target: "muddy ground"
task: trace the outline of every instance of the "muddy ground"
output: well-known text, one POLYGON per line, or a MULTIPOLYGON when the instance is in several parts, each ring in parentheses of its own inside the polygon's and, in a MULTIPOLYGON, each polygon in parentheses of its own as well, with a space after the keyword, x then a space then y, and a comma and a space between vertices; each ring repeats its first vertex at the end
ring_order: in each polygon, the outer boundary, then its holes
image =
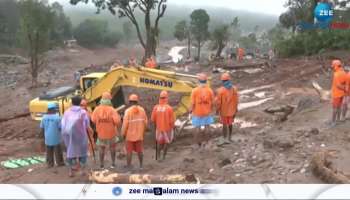
MULTIPOLYGON (((147 133, 145 145, 145 162, 143 171, 137 170, 137 164, 135 155, 133 161, 135 168, 131 173, 168 174, 195 174, 202 183, 323 183, 320 179, 312 174, 310 167, 311 158, 314 153, 325 150, 335 150, 337 157, 333 161, 337 169, 342 170, 346 174, 350 174, 349 164, 350 138, 348 131, 350 127, 349 120, 333 128, 329 128, 327 124, 331 114, 330 102, 321 102, 316 91, 312 88, 311 80, 316 80, 323 87, 329 90, 331 80, 328 66, 332 57, 340 57, 348 61, 345 52, 334 52, 320 56, 303 58, 283 59, 277 59, 253 73, 242 70, 232 71, 233 81, 241 93, 240 98, 241 104, 246 106, 248 102, 266 101, 259 105, 240 110, 237 117, 241 123, 236 123, 233 138, 234 142, 230 144, 223 144, 220 136, 221 130, 219 126, 214 126, 210 129, 212 138, 204 149, 197 149, 196 145, 192 145, 192 129, 187 129, 179 135, 171 146, 166 160, 162 162, 155 161, 154 141, 152 133, 147 133), (263 112, 267 108, 286 105, 294 107, 294 112, 282 123, 280 116, 263 112)), ((42 72, 39 79, 41 86, 37 88, 30 88, 30 80, 27 70, 27 64, 12 63, 0 65, 1 77, 5 77, 7 81, 2 81, 0 87, 0 118, 22 113, 28 111, 28 102, 45 90, 73 83, 73 72, 90 65, 100 66, 118 59, 123 60, 129 54, 141 55, 139 48, 121 47, 117 49, 86 50, 82 48, 53 50, 50 55, 47 69, 42 72)), ((4 160, 44 154, 38 147, 38 123, 28 117, 24 117, 0 123, 0 162, 4 160)), ((49 169, 43 164, 17 169, 8 169, 0 168, 0 183, 89 183, 87 176, 68 177, 68 171, 66 167, 60 167, 49 169)), ((195 74, 200 71, 207 71, 213 78, 212 88, 216 88, 220 85, 219 73, 212 73, 212 66, 200 66, 196 64, 190 64, 188 73, 195 74)), ((118 144, 119 155, 115 172, 128 172, 124 167, 126 161, 123 155, 123 144, 118 144)), ((157 100, 144 95, 144 91, 139 91, 146 110, 150 110, 157 100)), ((92 155, 89 160, 89 169, 97 169, 98 165, 94 164, 92 155)), ((175 67, 164 67, 164 69, 175 70, 175 67)), ((107 167, 109 158, 107 154, 107 167)))

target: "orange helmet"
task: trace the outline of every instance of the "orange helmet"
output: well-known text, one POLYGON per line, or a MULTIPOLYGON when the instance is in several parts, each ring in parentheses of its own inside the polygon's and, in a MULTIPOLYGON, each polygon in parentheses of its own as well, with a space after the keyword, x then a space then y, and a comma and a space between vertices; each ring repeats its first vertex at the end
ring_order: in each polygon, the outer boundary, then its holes
POLYGON ((111 100, 112 98, 112 97, 110 93, 111 92, 104 92, 102 95, 102 99, 107 99, 111 100))
POLYGON ((166 91, 161 91, 160 96, 160 98, 168 98, 168 92, 166 91))
POLYGON ((87 107, 88 102, 86 101, 88 100, 82 99, 81 103, 80 104, 81 107, 87 107))
POLYGON ((136 103, 139 99, 137 95, 135 94, 131 94, 129 97, 129 101, 136 101, 136 103))
POLYGON ((332 63, 332 68, 341 67, 342 65, 341 61, 339 60, 333 60, 332 63))
POLYGON ((221 80, 224 81, 230 80, 231 78, 229 74, 227 73, 223 73, 221 76, 221 80))
POLYGON ((204 81, 206 81, 208 78, 206 74, 205 73, 202 73, 198 74, 198 79, 204 81))

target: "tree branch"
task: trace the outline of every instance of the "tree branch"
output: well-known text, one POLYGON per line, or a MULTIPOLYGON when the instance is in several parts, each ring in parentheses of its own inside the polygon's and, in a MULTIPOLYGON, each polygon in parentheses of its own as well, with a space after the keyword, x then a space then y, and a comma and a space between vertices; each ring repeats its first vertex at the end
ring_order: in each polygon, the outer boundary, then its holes
POLYGON ((136 3, 141 11, 144 13, 146 13, 146 9, 147 5, 145 1, 144 0, 140 0, 136 2, 136 3), (143 4, 144 6, 145 7, 142 6, 143 4))
MULTIPOLYGON (((160 18, 163 17, 164 14, 166 9, 166 5, 162 3, 164 3, 167 1, 165 0, 160 0, 159 5, 158 3, 158 8, 157 17, 155 23, 155 29, 159 29, 158 28, 158 26, 160 18)), ((157 31, 159 30, 155 30, 157 31)))
POLYGON ((141 32, 137 21, 132 11, 132 9, 129 4, 128 4, 125 9, 122 10, 124 10, 124 14, 128 17, 135 26, 137 31, 137 34, 141 44, 145 49, 146 46, 144 40, 143 40, 141 32))

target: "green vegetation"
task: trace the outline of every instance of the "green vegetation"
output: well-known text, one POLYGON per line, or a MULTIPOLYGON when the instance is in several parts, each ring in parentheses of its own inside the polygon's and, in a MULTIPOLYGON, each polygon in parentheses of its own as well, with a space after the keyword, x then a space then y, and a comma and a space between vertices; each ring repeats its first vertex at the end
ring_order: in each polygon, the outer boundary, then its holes
POLYGON ((55 15, 54 13, 48 5, 41 1, 33 0, 28 0, 26 1, 20 1, 19 6, 21 14, 20 23, 20 27, 19 34, 22 46, 27 52, 31 60, 31 65, 30 65, 32 80, 32 84, 36 85, 39 70, 44 64, 43 58, 43 54, 49 49, 50 45, 50 32, 53 28, 53 23, 55 15))
POLYGON ((188 26, 186 21, 184 20, 180 21, 175 25, 175 28, 174 37, 180 41, 187 39, 187 43, 188 57, 191 57, 191 31, 190 26, 188 26))
POLYGON ((216 57, 220 57, 222 51, 226 45, 226 44, 230 38, 230 34, 229 30, 230 26, 226 25, 220 25, 214 30, 212 34, 213 46, 214 49, 217 49, 216 56, 216 57))
POLYGON ((191 20, 191 35, 192 33, 194 39, 197 43, 196 42, 197 50, 197 56, 196 60, 199 60, 200 58, 200 53, 201 47, 205 41, 209 38, 210 34, 208 30, 208 24, 210 20, 210 18, 206 11, 203 9, 197 9, 192 12, 190 16, 191 20))
MULTIPOLYGON (((350 50, 350 31, 348 30, 313 29, 308 30, 298 29, 297 26, 299 22, 303 22, 313 24, 314 22, 313 15, 313 11, 318 2, 314 0, 289 0, 286 5, 289 9, 279 17, 280 25, 278 25, 269 31, 268 37, 279 56, 286 57, 304 55, 311 55, 320 53, 329 50, 350 50)), ((336 22, 344 22, 349 23, 350 9, 345 7, 344 1, 336 1, 336 6, 343 7, 343 9, 334 11, 335 15, 333 21, 336 22)))
POLYGON ((121 38, 121 33, 117 32, 113 32, 108 29, 108 25, 107 21, 88 19, 87 19, 76 27, 74 31, 74 37, 77 41, 79 45, 86 47, 91 47, 108 46, 112 47, 116 45, 117 45, 121 38))
MULTIPOLYGON (((44 9, 43 7, 42 10, 50 13, 50 17, 51 23, 48 33, 49 46, 62 45, 64 40, 72 38, 72 25, 69 18, 64 14, 63 8, 60 4, 56 2, 50 5, 45 1, 41 0, 26 0, 20 1, 8 0, 4 0, 0 2, 0 47, 4 48, 9 47, 21 47, 22 43, 18 40, 20 31, 21 21, 26 14, 30 19, 31 12, 36 11, 36 4, 44 5, 44 9), (23 6, 33 10, 23 11, 23 6)), ((34 12, 33 15, 37 15, 34 12)))
MULTIPOLYGON (((166 0, 149 0, 145 1, 125 0, 120 1, 112 0, 101 0, 97 1, 92 1, 95 5, 99 11, 104 9, 108 9, 113 15, 118 14, 119 18, 126 18, 133 24, 135 28, 137 33, 138 39, 145 51, 143 62, 145 62, 146 58, 150 58, 152 55, 156 55, 156 51, 158 43, 160 30, 159 29, 159 21, 164 15, 167 7, 166 0), (144 23, 145 28, 142 30, 140 26, 141 23, 137 20, 136 15, 137 12, 141 12, 144 19, 144 23), (152 19, 152 14, 156 14, 152 19)), ((74 5, 80 2, 88 3, 90 0, 69 0, 74 5)))

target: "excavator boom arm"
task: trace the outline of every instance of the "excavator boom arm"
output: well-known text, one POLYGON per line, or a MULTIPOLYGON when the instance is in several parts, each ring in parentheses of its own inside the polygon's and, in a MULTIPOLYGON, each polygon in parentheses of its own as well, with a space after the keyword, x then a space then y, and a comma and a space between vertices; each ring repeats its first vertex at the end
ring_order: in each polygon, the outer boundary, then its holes
POLYGON ((146 68, 128 68, 120 67, 116 68, 109 72, 84 92, 82 95, 89 103, 95 102, 101 97, 102 93, 107 91, 111 91, 115 88, 125 86, 129 86, 139 88, 146 88, 158 90, 163 90, 181 93, 183 93, 182 97, 179 104, 175 110, 175 114, 179 116, 187 113, 190 105, 190 96, 192 89, 196 86, 195 84, 196 76, 181 74, 159 70, 150 69, 146 68))

